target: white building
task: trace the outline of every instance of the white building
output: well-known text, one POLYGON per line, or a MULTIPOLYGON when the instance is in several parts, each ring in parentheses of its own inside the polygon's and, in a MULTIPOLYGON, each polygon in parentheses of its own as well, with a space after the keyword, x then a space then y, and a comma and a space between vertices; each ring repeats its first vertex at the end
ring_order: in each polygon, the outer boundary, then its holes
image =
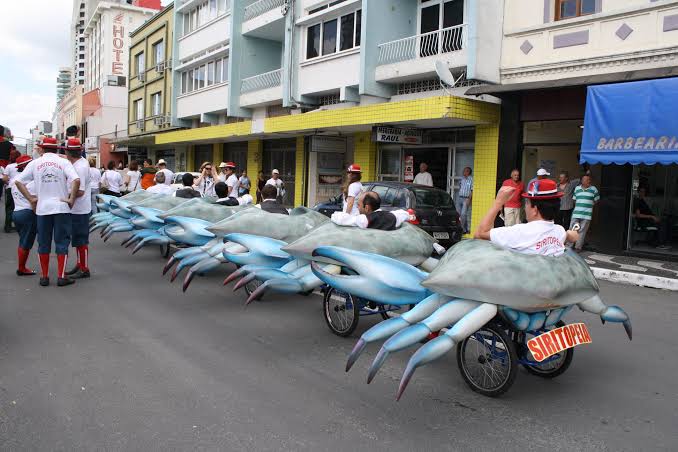
POLYGON ((86 17, 86 10, 87 2, 84 0, 74 0, 73 5, 70 32, 72 74, 71 83, 76 84, 83 85, 85 80, 85 38, 84 34, 86 17))

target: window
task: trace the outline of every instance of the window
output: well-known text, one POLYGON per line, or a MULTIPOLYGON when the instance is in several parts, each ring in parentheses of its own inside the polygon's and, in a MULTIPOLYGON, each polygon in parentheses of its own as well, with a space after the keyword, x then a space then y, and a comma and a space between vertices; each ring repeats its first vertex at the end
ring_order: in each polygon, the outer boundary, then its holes
POLYGON ((183 15, 183 36, 199 28, 227 11, 227 0, 207 0, 197 5, 197 7, 191 11, 183 15))
POLYGON ((144 108, 143 99, 140 99, 135 101, 134 102, 135 120, 143 120, 144 118, 144 108))
POLYGON ((210 61, 207 65, 207 86, 212 86, 215 82, 215 63, 210 61))
POLYGON ((162 93, 158 92, 153 94, 151 99, 152 101, 152 112, 154 116, 158 116, 162 114, 161 101, 161 94, 162 93))
POLYGON ((201 89, 205 87, 206 75, 206 65, 202 65, 194 72, 197 74, 196 77, 198 84, 199 85, 195 88, 197 89, 201 89))
POLYGON ((180 93, 185 94, 207 87, 224 82, 228 81, 228 58, 218 58, 199 66, 181 73, 181 88, 180 93))
POLYGON ((561 20, 592 14, 596 12, 596 0, 556 0, 555 16, 555 20, 561 20))
POLYGON ((153 64, 156 65, 165 61, 164 54, 164 41, 161 40, 153 44, 153 64))
POLYGON ((309 10, 308 15, 313 14, 326 9, 340 3, 342 3, 347 0, 334 0, 336 1, 329 2, 329 3, 319 7, 309 10))
POLYGON ((135 62, 136 74, 139 75, 143 75, 145 72, 145 62, 144 53, 142 52, 135 55, 135 62))
POLYGON ((216 74, 215 79, 216 83, 220 83, 225 80, 223 72, 223 61, 225 61, 221 59, 217 59, 215 63, 215 70, 216 74))
POLYGON ((321 56, 333 54, 339 51, 346 51, 360 46, 361 20, 361 10, 349 14, 308 27, 307 32, 307 44, 306 59, 311 59, 321 56))
POLYGON ((79 50, 84 52, 85 50, 85 46, 79 46, 79 50))

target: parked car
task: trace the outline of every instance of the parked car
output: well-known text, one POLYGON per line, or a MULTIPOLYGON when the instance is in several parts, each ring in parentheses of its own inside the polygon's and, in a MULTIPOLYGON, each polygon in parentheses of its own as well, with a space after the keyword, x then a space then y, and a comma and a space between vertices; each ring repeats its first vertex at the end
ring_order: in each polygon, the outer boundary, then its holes
MULTIPOLYGON (((174 174, 174 178, 171 185, 171 188, 176 191, 177 190, 183 188, 182 178, 183 176, 186 172, 178 172, 174 174)), ((190 173, 193 174, 194 178, 197 179, 200 175, 200 173, 194 172, 190 173)))
MULTIPOLYGON (((415 224, 434 237, 443 246, 448 248, 460 240, 463 233, 453 201, 449 193, 443 190, 427 186, 398 182, 363 182, 364 190, 378 192, 382 201, 381 206, 382 210, 396 210, 401 209, 410 210, 414 217, 411 223, 415 224)), ((328 216, 342 209, 342 196, 338 195, 326 202, 318 203, 313 209, 328 216)))

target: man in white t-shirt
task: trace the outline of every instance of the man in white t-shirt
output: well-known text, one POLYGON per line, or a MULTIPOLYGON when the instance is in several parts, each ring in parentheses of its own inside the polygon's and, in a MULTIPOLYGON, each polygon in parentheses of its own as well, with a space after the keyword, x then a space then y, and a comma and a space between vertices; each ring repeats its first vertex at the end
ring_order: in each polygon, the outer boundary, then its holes
MULTIPOLYGON (((17 189, 16 184, 12 184, 11 192, 14 202, 14 211, 12 214, 12 219, 19 235, 19 244, 17 253, 18 259, 18 266, 16 272, 17 276, 30 276, 35 275, 35 272, 26 266, 30 251, 35 241, 37 233, 37 218, 30 203, 17 189)), ((20 174, 27 166, 31 162, 32 158, 27 155, 22 155, 16 160, 17 168, 17 174, 20 174)), ((35 195, 33 181, 25 186, 31 194, 35 195)))
POLYGON ((90 271, 88 266, 89 220, 92 207, 91 198, 90 166, 88 161, 82 157, 83 147, 78 138, 69 138, 64 145, 67 159, 73 166, 80 179, 80 185, 75 202, 71 209, 71 221, 72 225, 71 236, 71 246, 76 249, 77 258, 77 262, 75 267, 65 274, 74 279, 90 278, 90 271))
POLYGON ((235 175, 236 164, 233 162, 223 162, 218 166, 224 172, 221 174, 219 176, 220 181, 226 184, 228 188, 228 197, 237 198, 240 185, 239 178, 235 175))
POLYGON ((66 159, 55 154, 58 148, 56 138, 46 137, 41 145, 45 152, 43 156, 31 162, 15 181, 17 188, 35 209, 37 216, 39 256, 42 273, 40 280, 40 286, 49 286, 49 260, 53 239, 58 260, 58 286, 71 285, 75 281, 66 277, 65 271, 71 232, 71 218, 70 209, 74 205, 80 185, 79 177, 72 164, 66 159), (26 187, 30 182, 34 182, 36 195, 32 195, 26 187))
POLYGON ((155 176, 155 185, 152 186, 146 189, 147 193, 171 195, 175 192, 170 186, 166 184, 165 173, 158 171, 155 176))
POLYGON ((167 169, 167 165, 165 160, 163 159, 159 159, 157 165, 158 169, 158 173, 164 173, 165 177, 165 181, 164 184, 168 186, 170 186, 171 185, 174 178, 174 174, 171 170, 167 169))
POLYGON ((433 185, 433 180, 431 175, 428 171, 428 164, 423 161, 420 165, 420 169, 419 173, 415 177, 413 183, 415 184, 424 185, 432 187, 433 185))
POLYGON ((579 233, 572 231, 567 231, 561 226, 554 223, 555 218, 559 210, 562 193, 558 193, 557 186, 554 181, 546 179, 531 182, 526 192, 521 195, 526 199, 525 210, 528 223, 505 227, 493 228, 495 219, 513 194, 516 188, 507 186, 501 188, 492 207, 481 221, 475 234, 476 239, 489 240, 503 247, 525 254, 535 254, 547 256, 559 256, 565 252, 565 242, 576 242, 579 233))
POLYGON ((280 172, 276 169, 273 169, 271 177, 266 183, 266 185, 271 185, 276 187, 277 193, 276 199, 279 203, 283 204, 284 188, 284 182, 279 177, 280 172))

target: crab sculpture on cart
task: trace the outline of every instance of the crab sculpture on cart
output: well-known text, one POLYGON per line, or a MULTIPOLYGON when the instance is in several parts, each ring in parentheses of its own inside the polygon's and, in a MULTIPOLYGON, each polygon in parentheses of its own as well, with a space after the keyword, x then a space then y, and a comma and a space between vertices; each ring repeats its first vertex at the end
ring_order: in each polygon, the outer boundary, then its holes
POLYGON ((328 285, 355 297, 382 302, 416 304, 411 310, 375 325, 363 334, 349 356, 346 368, 348 372, 369 343, 385 340, 368 372, 368 383, 372 381, 389 355, 433 337, 417 350, 408 362, 397 392, 397 400, 401 397, 417 368, 438 359, 456 347, 458 365, 464 379, 473 390, 488 396, 498 396, 508 390, 515 379, 518 366, 522 365, 532 374, 548 378, 562 374, 572 362, 574 344, 590 342, 586 328, 574 325, 565 326, 561 319, 574 306, 599 316, 602 321, 622 323, 630 340, 632 332, 629 316, 618 306, 605 306, 598 294, 599 287, 587 264, 576 254, 568 252, 558 258, 519 254, 486 241, 468 240, 458 244, 445 254, 436 268, 427 275, 412 267, 382 256, 334 247, 319 247, 316 254, 330 257, 351 270, 345 275, 332 275, 314 265, 314 273, 328 285))

